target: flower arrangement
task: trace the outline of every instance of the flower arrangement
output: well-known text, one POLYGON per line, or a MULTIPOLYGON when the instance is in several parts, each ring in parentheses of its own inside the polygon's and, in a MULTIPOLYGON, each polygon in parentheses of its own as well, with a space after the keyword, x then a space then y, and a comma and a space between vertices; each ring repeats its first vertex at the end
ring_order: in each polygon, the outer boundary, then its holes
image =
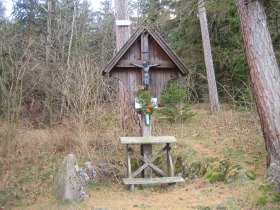
POLYGON ((146 90, 140 89, 142 90, 139 90, 137 95, 136 102, 140 105, 140 109, 139 107, 138 112, 145 116, 146 120, 146 124, 149 125, 149 121, 150 117, 153 113, 155 109, 157 106, 156 102, 153 100, 152 99, 150 90, 146 90))

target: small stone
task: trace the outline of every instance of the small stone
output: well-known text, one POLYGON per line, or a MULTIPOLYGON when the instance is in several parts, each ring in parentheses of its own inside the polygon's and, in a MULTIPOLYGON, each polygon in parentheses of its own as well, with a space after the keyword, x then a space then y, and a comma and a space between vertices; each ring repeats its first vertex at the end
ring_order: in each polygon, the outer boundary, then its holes
POLYGON ((92 181, 96 179, 97 177, 97 173, 95 168, 91 162, 86 162, 85 165, 84 169, 83 169, 87 175, 89 179, 89 181, 92 181))
POLYGON ((227 208, 225 204, 221 203, 216 205, 215 204, 215 209, 218 210, 226 210, 227 208))

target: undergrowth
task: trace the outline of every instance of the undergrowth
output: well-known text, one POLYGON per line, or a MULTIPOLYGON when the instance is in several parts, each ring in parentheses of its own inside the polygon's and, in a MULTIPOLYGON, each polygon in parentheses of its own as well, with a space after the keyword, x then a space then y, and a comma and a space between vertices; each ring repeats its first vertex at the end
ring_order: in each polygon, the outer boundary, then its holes
MULTIPOLYGON (((130 131, 121 131, 118 116, 118 110, 111 108, 100 112, 98 117, 95 112, 87 118, 92 119, 82 126, 76 124, 71 119, 55 126, 37 129, 21 126, 18 130, 16 136, 16 146, 13 152, 6 156, 0 156, 0 207, 11 208, 17 207, 24 208, 38 204, 38 200, 43 198, 53 202, 51 195, 51 188, 58 168, 64 157, 70 153, 76 154, 80 165, 89 160, 97 167, 100 178, 100 184, 92 184, 88 186, 88 191, 98 191, 103 188, 110 189, 112 184, 120 186, 121 180, 126 175, 125 149, 119 142, 119 137, 130 131)), ((242 202, 224 200, 225 204, 237 208, 247 205, 257 209, 261 206, 271 208, 279 204, 279 195, 273 193, 265 187, 261 187, 265 174, 265 151, 261 131, 255 113, 247 112, 236 112, 226 106, 220 115, 210 115, 205 105, 197 105, 191 110, 198 113, 187 122, 171 124, 163 120, 155 114, 152 119, 153 135, 174 135, 178 141, 174 146, 173 155, 176 165, 176 157, 180 154, 191 155, 206 159, 212 160, 224 158, 240 164, 253 171, 257 176, 257 180, 246 183, 235 183, 233 186, 239 189, 242 202)), ((215 185, 209 184, 209 189, 216 189, 208 191, 207 195, 218 193, 215 185)), ((202 196, 206 191, 198 191, 202 196)), ((5 130, 2 124, 1 132, 5 130)), ((224 184, 224 188, 230 187, 224 184)), ((190 185, 187 181, 186 186, 190 185)))

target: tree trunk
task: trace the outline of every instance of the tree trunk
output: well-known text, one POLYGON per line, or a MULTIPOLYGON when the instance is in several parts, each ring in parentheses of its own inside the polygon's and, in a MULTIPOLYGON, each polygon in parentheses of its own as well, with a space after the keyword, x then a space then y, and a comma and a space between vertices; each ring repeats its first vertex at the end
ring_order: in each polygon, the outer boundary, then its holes
POLYGON ((52 29, 51 31, 52 23, 52 0, 48 0, 48 4, 47 17, 47 30, 46 47, 46 64, 48 67, 50 60, 51 45, 52 29))
MULTIPOLYGON (((115 0, 116 18, 116 43, 117 51, 119 51, 127 41, 130 37, 131 33, 130 25, 127 25, 123 24, 123 26, 121 21, 129 21, 128 6, 128 0, 115 0)), ((120 110, 120 114, 121 120, 122 130, 125 131, 127 122, 128 117, 129 119, 129 114, 127 110, 131 110, 131 104, 129 100, 129 94, 126 87, 125 86, 122 81, 119 81, 119 90, 120 110)))
POLYGON ((130 25, 127 25, 123 22, 123 25, 122 23, 118 23, 118 21, 128 21, 129 20, 128 5, 128 0, 115 0, 116 16, 116 38, 117 50, 118 52, 127 41, 130 37, 131 33, 130 25))
POLYGON ((249 66, 250 75, 253 86, 256 103, 262 129, 267 152, 268 179, 272 181, 275 187, 275 190, 280 191, 280 90, 280 76, 279 69, 273 49, 272 42, 268 29, 266 16, 263 4, 260 0, 256 0, 248 2, 244 0, 236 0, 238 9, 242 34, 247 58, 249 66))
MULTIPOLYGON (((50 66, 51 58, 50 60, 51 55, 52 35, 52 20, 53 4, 53 0, 48 0, 47 3, 47 28, 46 47, 46 59, 45 57, 46 64, 47 74, 46 72, 45 78, 47 78, 48 82, 53 85, 53 80, 54 82, 53 75, 53 69, 50 68, 50 66)), ((50 107, 51 98, 50 100, 50 95, 49 92, 46 96, 44 103, 43 118, 43 122, 48 125, 50 125, 50 118, 51 114, 50 107)))
POLYGON ((204 56, 206 68, 208 84, 210 103, 211 109, 211 113, 215 114, 221 111, 220 108, 218 95, 216 83, 215 74, 211 50, 210 39, 209 35, 207 19, 205 6, 204 5, 204 0, 198 0, 199 16, 201 29, 202 37, 204 52, 204 56))
POLYGON ((74 34, 76 18, 76 12, 77 6, 75 2, 73 2, 73 13, 71 25, 71 31, 69 43, 68 50, 67 59, 67 63, 66 61, 67 66, 65 74, 65 81, 63 93, 62 97, 61 101, 62 99, 60 114, 60 118, 62 119, 64 112, 65 107, 66 109, 67 98, 69 94, 69 85, 70 67, 71 67, 70 63, 72 48, 74 34))

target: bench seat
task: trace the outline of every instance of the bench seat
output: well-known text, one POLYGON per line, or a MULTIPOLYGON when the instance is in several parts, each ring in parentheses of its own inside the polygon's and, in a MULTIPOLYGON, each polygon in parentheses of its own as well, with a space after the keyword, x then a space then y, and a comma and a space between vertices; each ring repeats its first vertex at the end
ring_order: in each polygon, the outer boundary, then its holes
POLYGON ((173 143, 177 142, 176 138, 173 136, 146 136, 144 137, 121 137, 120 140, 121 144, 158 144, 173 143))
POLYGON ((158 178, 124 178, 123 181, 125 185, 135 185, 139 184, 143 185, 148 184, 168 184, 184 182, 184 179, 181 177, 162 177, 158 178))

